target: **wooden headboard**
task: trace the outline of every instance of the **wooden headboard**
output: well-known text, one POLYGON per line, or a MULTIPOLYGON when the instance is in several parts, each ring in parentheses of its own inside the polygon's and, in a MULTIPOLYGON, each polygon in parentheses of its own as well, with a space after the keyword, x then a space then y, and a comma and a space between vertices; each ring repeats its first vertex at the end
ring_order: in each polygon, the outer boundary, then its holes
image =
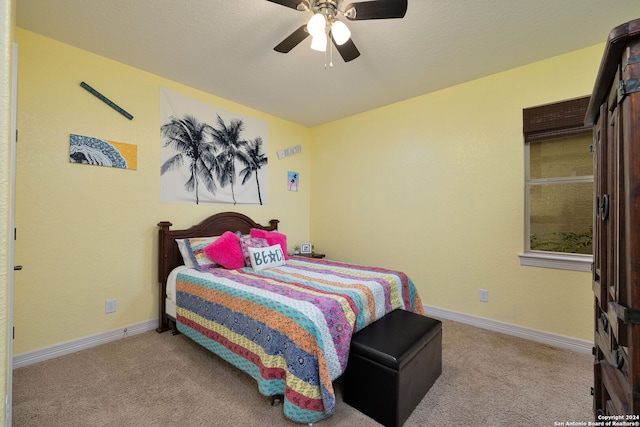
POLYGON ((160 297, 160 324, 156 331, 161 332, 169 329, 165 314, 166 284, 169 273, 175 268, 184 264, 175 239, 194 237, 208 237, 222 235, 225 231, 240 232, 248 235, 251 228, 273 231, 277 229, 279 221, 275 219, 269 220, 269 225, 265 226, 257 223, 247 216, 236 212, 224 212, 210 216, 198 224, 184 230, 170 230, 172 223, 168 221, 159 222, 158 280, 161 288, 160 297))

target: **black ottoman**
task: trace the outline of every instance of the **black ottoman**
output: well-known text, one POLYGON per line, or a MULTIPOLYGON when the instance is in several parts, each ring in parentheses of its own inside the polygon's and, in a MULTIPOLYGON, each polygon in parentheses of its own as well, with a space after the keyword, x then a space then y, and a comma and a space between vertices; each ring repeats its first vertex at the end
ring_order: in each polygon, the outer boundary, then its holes
POLYGON ((403 310, 396 309, 352 336, 351 348, 347 367, 343 376, 343 401, 386 426, 401 426, 407 419, 442 372, 442 323, 438 320, 403 310))

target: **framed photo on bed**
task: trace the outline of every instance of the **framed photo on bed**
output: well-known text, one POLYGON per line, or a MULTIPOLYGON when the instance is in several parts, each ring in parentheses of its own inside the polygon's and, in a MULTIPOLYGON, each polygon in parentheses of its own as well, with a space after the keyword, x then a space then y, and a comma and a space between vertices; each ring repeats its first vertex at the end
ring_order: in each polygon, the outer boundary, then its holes
POLYGON ((300 253, 303 254, 311 254, 312 252, 312 247, 311 243, 301 243, 300 248, 300 253))

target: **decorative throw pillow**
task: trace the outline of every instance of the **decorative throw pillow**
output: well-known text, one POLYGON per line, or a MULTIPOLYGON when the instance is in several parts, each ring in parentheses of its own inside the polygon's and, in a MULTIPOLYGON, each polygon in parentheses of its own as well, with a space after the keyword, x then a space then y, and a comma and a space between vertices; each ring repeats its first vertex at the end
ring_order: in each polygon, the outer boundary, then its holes
POLYGON ((286 261, 284 252, 279 244, 274 245, 263 248, 255 248, 249 247, 248 250, 250 254, 251 267, 256 271, 260 271, 269 268, 285 265, 286 261))
POLYGON ((192 259, 191 260, 191 255, 186 245, 185 239, 175 239, 177 245, 180 252, 182 256, 184 265, 188 267, 189 268, 195 268, 195 266, 192 259))
POLYGON ((238 269, 245 266, 239 236, 238 236, 232 232, 227 231, 220 236, 219 238, 204 249, 205 254, 213 261, 218 264, 227 269, 238 269))
POLYGON ((200 237, 181 239, 175 239, 183 259, 184 265, 190 268, 195 268, 200 270, 204 270, 209 268, 213 268, 217 266, 204 252, 205 248, 216 240, 217 240, 219 236, 215 236, 211 237, 200 237))
POLYGON ((251 267, 250 255, 248 249, 250 247, 255 248, 259 248, 268 247, 269 245, 266 239, 262 238, 254 238, 247 235, 242 235, 240 238, 240 242, 244 259, 245 261, 245 266, 251 267))
POLYGON ((282 250, 284 254, 285 260, 289 259, 287 251, 287 244, 286 235, 275 231, 267 231, 255 228, 250 230, 251 237, 258 238, 265 238, 270 245, 280 244, 282 250))

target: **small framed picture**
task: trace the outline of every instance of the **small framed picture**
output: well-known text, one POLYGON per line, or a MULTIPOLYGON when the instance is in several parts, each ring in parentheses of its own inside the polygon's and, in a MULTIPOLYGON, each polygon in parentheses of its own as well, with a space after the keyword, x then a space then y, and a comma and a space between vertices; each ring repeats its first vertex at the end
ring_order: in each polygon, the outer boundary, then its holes
POLYGON ((301 243, 300 248, 300 253, 303 254, 311 254, 312 252, 312 247, 311 243, 301 243))

